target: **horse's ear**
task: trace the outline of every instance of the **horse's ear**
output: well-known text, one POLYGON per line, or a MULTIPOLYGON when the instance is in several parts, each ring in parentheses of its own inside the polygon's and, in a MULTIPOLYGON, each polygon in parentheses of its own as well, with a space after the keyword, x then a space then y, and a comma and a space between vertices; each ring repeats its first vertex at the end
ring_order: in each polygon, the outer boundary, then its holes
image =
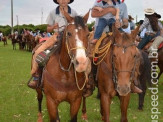
POLYGON ((138 36, 140 25, 138 25, 136 29, 131 32, 132 37, 134 41, 135 41, 137 34, 138 36))
POLYGON ((118 36, 120 33, 120 31, 116 28, 115 23, 112 25, 112 29, 113 35, 114 37, 118 36))
POLYGON ((72 23, 73 19, 74 18, 70 16, 67 12, 62 9, 61 10, 66 19, 68 23, 72 23))
POLYGON ((83 18, 85 24, 86 24, 89 17, 90 9, 83 18))

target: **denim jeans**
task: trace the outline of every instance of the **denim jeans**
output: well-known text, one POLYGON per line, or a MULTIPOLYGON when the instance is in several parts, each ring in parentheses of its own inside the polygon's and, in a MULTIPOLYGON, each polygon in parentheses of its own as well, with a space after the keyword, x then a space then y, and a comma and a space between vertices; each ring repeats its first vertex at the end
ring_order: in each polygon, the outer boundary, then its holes
POLYGON ((105 27, 108 25, 109 27, 109 31, 112 27, 112 24, 115 23, 115 19, 113 18, 112 18, 108 20, 104 18, 99 18, 98 24, 95 31, 94 38, 95 39, 99 39, 101 36, 105 27))
POLYGON ((138 45, 138 49, 143 49, 145 45, 149 42, 154 38, 160 35, 160 31, 159 30, 156 34, 156 35, 153 36, 145 34, 145 36, 144 37, 138 45))

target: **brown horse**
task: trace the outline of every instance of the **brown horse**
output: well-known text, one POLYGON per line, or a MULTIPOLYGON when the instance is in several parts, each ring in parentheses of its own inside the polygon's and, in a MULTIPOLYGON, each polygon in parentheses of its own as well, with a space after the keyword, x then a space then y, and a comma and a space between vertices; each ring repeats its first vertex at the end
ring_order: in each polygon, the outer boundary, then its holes
MULTIPOLYGON (((71 122, 75 122, 77 121, 77 117, 78 111, 79 110, 82 98, 83 87, 84 87, 86 80, 85 72, 87 71, 88 62, 89 60, 86 54, 87 45, 88 41, 88 34, 89 34, 87 25, 86 24, 89 14, 88 12, 83 18, 78 16, 74 18, 70 17, 68 13, 64 12, 64 14, 67 20, 68 24, 64 31, 63 38, 60 50, 52 55, 49 60, 44 70, 43 71, 43 87, 46 98, 47 106, 48 111, 50 119, 51 122, 55 122, 59 120, 58 115, 58 109, 57 109, 59 104, 64 101, 68 102, 70 104, 70 108, 71 122)), ((39 109, 39 116, 38 121, 42 121, 41 106, 42 96, 43 98, 42 93, 40 89, 38 87, 37 91, 38 95, 39 109)))
POLYGON ((2 40, 4 44, 5 47, 7 44, 7 37, 5 35, 3 38, 2 36, 2 40))
POLYGON ((121 116, 121 122, 128 122, 127 115, 127 110, 130 98, 131 85, 133 85, 133 82, 138 79, 137 78, 139 74, 139 67, 140 63, 139 56, 140 55, 139 51, 136 47, 135 43, 134 42, 139 28, 135 29, 131 34, 124 33, 120 33, 114 26, 113 29, 113 35, 109 36, 104 39, 104 43, 111 41, 112 41, 112 44, 103 61, 99 64, 97 73, 98 83, 98 87, 101 95, 100 99, 101 103, 101 113, 105 122, 109 122, 110 109, 111 99, 117 94, 120 100, 121 116))

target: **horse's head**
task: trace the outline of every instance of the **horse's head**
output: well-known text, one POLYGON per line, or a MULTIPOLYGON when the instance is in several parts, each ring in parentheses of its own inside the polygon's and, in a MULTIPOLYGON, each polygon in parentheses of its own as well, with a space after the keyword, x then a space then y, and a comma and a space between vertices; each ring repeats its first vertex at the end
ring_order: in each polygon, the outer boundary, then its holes
POLYGON ((68 52, 70 57, 74 64, 76 72, 85 72, 87 68, 89 60, 88 62, 87 52, 86 54, 86 52, 88 44, 88 39, 89 33, 88 28, 86 24, 89 16, 89 11, 83 18, 79 16, 74 17, 74 18, 70 16, 69 15, 68 13, 64 12, 64 16, 66 17, 68 24, 66 28, 65 27, 66 43, 67 50, 68 52))
POLYGON ((138 34, 139 27, 135 29, 135 30, 131 32, 131 34, 124 33, 120 33, 114 26, 113 29, 113 34, 114 38, 113 49, 113 58, 112 56, 113 72, 114 80, 116 84, 116 89, 119 94, 119 95, 124 96, 128 94, 131 90, 131 81, 132 83, 136 76, 136 74, 135 73, 139 64, 138 65, 138 60, 139 52, 134 42, 136 38, 137 32, 138 34))

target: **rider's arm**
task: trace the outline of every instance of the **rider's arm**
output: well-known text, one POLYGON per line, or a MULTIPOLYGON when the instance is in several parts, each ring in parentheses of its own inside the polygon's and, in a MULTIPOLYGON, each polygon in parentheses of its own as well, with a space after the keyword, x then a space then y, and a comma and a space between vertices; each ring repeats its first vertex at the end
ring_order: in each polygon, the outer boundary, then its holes
POLYGON ((112 13, 115 17, 116 13, 116 9, 114 8, 109 7, 107 8, 103 8, 103 11, 99 12, 101 11, 95 10, 93 7, 91 14, 92 17, 94 18, 103 16, 107 14, 108 13, 112 13))
POLYGON ((47 28, 47 32, 53 32, 54 29, 58 29, 58 23, 55 23, 55 24, 51 26, 52 25, 48 25, 47 28))

